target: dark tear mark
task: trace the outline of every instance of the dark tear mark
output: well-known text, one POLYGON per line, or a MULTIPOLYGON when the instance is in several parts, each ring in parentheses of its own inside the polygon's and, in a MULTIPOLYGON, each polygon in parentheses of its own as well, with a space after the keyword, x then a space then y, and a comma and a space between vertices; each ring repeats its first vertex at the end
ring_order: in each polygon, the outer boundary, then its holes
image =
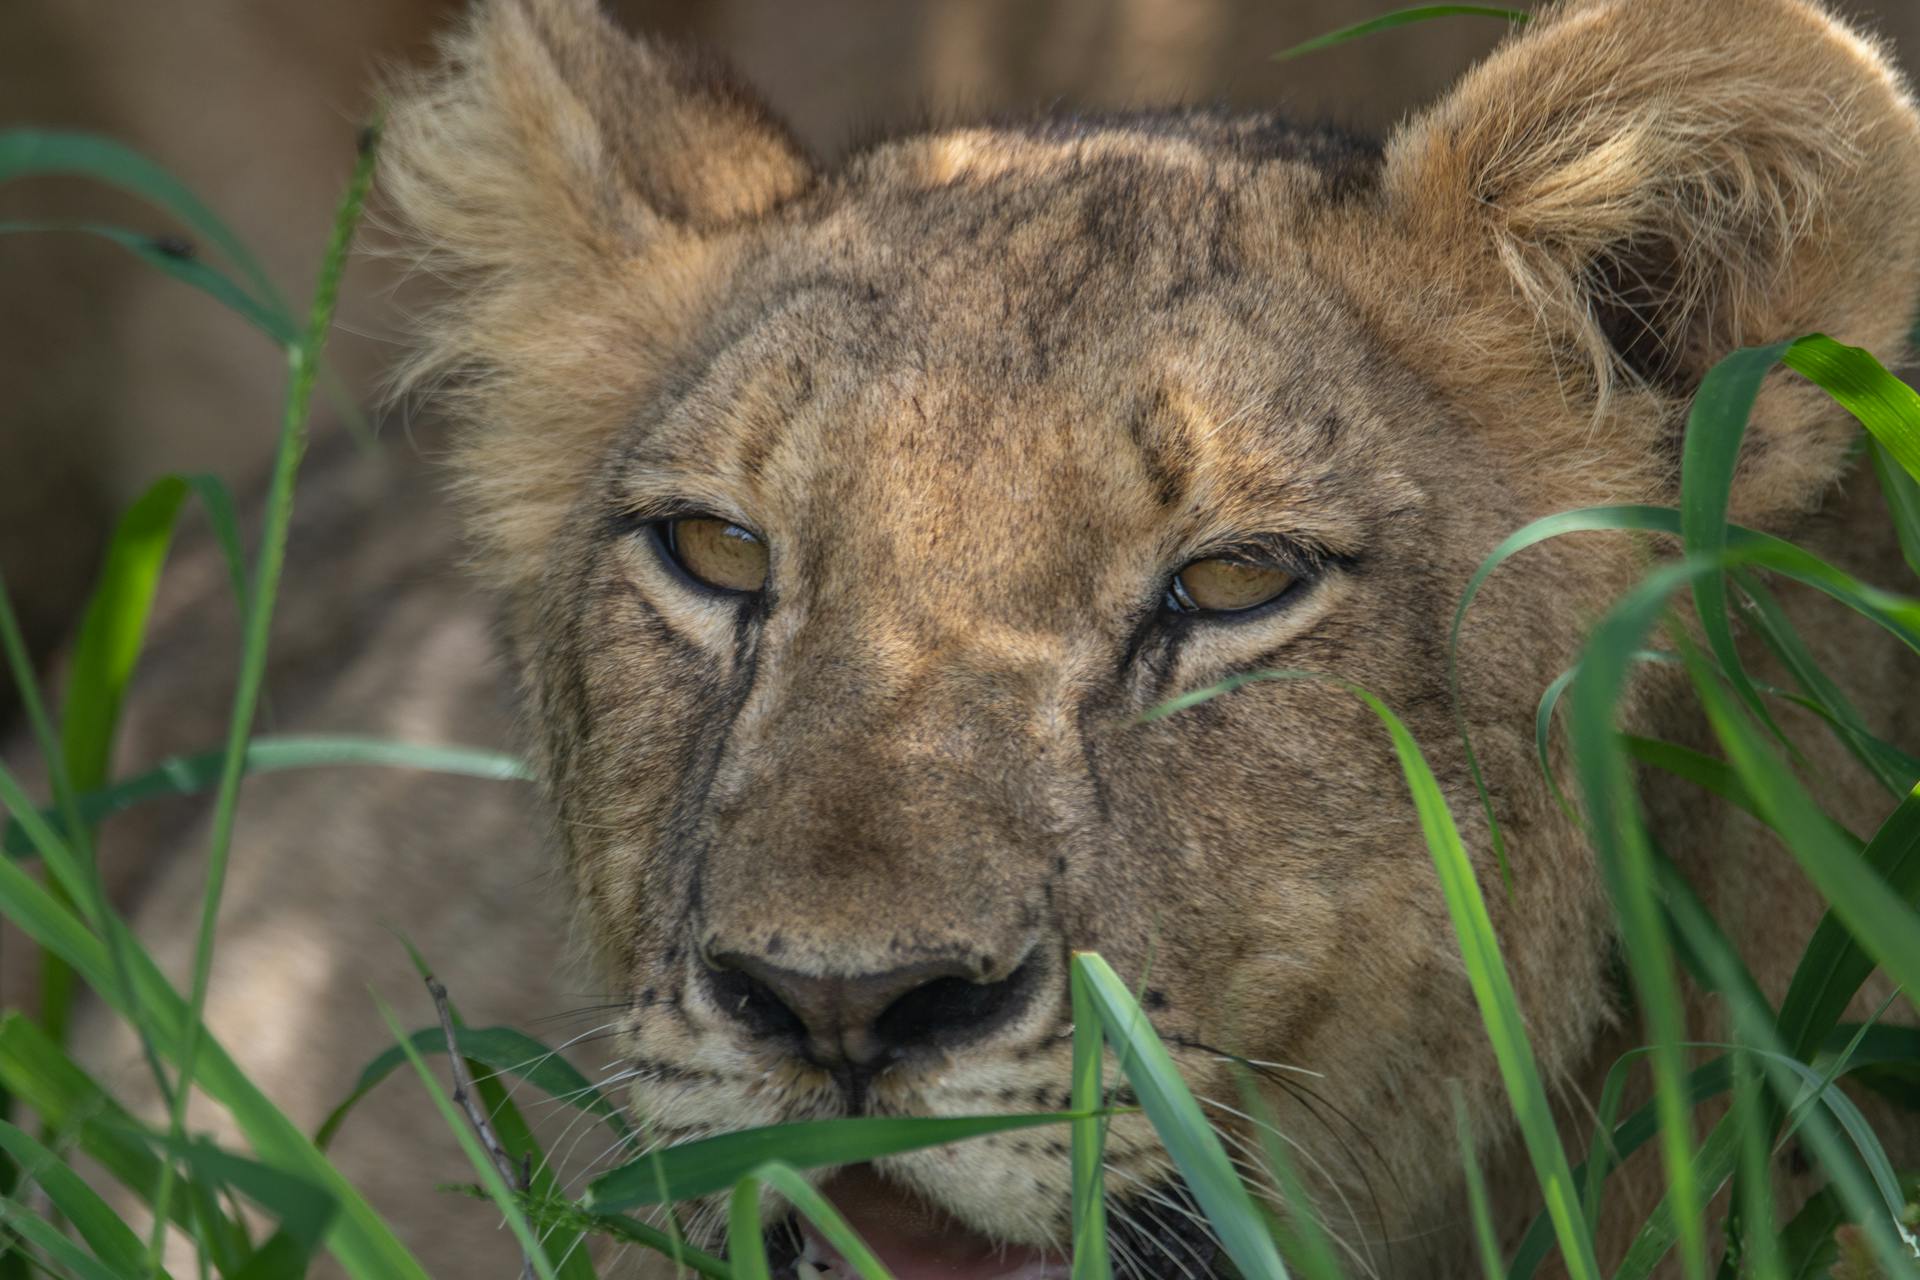
POLYGON ((1174 507, 1186 494, 1187 477, 1176 452, 1169 450, 1156 427, 1170 411, 1168 398, 1164 389, 1158 389, 1144 400, 1128 420, 1128 433, 1147 479, 1154 489, 1156 499, 1163 508, 1174 507))

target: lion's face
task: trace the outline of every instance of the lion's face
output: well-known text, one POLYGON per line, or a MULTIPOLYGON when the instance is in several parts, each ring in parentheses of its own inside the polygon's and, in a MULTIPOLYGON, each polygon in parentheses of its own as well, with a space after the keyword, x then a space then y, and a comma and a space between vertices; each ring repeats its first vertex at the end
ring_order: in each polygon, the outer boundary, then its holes
MULTIPOLYGON (((1472 1022, 1412 811, 1389 798, 1397 766, 1365 707, 1334 683, 1270 683, 1149 724, 1141 716, 1166 699, 1242 672, 1284 667, 1345 674, 1406 707, 1444 708, 1442 643, 1460 567, 1433 548, 1484 543, 1513 514, 1483 450, 1423 450, 1414 422, 1448 416, 1369 342, 1324 281, 1265 252, 1237 194, 1172 172, 1163 191, 1134 192, 1123 163, 1104 173, 964 185, 901 209, 856 190, 743 253, 739 282, 698 361, 622 433, 546 584, 535 658, 559 808, 576 875, 632 1014, 635 1096, 665 1137, 852 1112, 959 1115, 1065 1105, 1068 952, 1095 948, 1133 977, 1203 1093, 1239 1110, 1226 1048, 1254 1059, 1358 1073, 1334 1090, 1345 1110, 1384 1105, 1396 1063, 1354 1060, 1362 1045, 1404 1040, 1407 995, 1472 1022), (668 539, 689 512, 751 530, 768 562, 759 591, 714 591, 681 566, 668 539), (1184 568, 1231 557, 1259 567, 1250 608, 1186 611, 1169 593, 1184 568), (1095 214, 1118 228, 1104 240, 1087 232, 1095 214), (1435 500, 1477 491, 1486 505, 1435 500)), ((890 1165, 971 1220, 1031 1241, 1064 1239, 1068 1174, 1046 1145, 1005 1139, 890 1165)), ((1129 1125, 1114 1144, 1116 1178, 1155 1181, 1160 1158, 1129 1125)))
MULTIPOLYGON (((1589 303, 1595 271, 1472 217, 1542 186, 1517 151, 1475 168, 1471 90, 1382 150, 1264 122, 1194 115, 929 134, 887 144, 821 179, 738 97, 559 2, 492 5, 455 50, 463 68, 422 87, 398 120, 400 201, 436 242, 475 240, 434 358, 473 369, 466 479, 507 617, 566 854, 598 956, 628 1006, 622 1043, 635 1106, 662 1142, 782 1121, 862 1114, 963 1115, 1067 1107, 1069 953, 1097 949, 1131 982, 1199 1094, 1234 1131, 1248 1059, 1333 1216, 1361 1232, 1428 1228, 1447 1189, 1450 1076, 1490 1111, 1499 1097, 1452 933, 1390 743, 1338 679, 1264 680, 1160 719, 1156 705, 1236 676, 1283 669, 1356 681, 1399 710, 1429 751, 1461 819, 1478 816, 1447 693, 1446 636, 1467 575, 1504 532, 1560 505, 1661 492, 1674 409, 1710 342, 1801 319, 1810 290, 1711 289, 1677 302, 1589 303), (540 225, 549 252, 517 260, 506 218, 517 208, 540 225), (545 171, 543 189, 497 195, 518 149, 545 171), (656 137, 628 101, 670 112, 656 137), (1589 342, 1608 354, 1568 387, 1589 342)), ((1608 1012, 1606 911, 1575 834, 1544 799, 1528 738, 1534 697, 1573 657, 1579 622, 1634 570, 1632 546, 1515 571, 1467 628, 1464 717, 1479 734, 1493 796, 1535 890, 1506 899, 1489 859, 1482 873, 1548 1069, 1570 1071, 1608 1012)), ((889 1159, 878 1170, 983 1238, 1031 1247, 981 1264, 979 1275, 1030 1274, 1069 1236, 1065 1141, 1044 1131, 889 1159)), ((1148 1126, 1123 1119, 1109 1141, 1110 1179, 1146 1275, 1205 1265, 1148 1126)), ((1780 395, 1760 430, 1794 431, 1792 459, 1747 487, 1784 510, 1838 469, 1837 431, 1780 395)), ((1523 80, 1600 12, 1628 37, 1652 3, 1585 10, 1502 55, 1523 80)), ((1729 230, 1792 264, 1788 225, 1760 207, 1729 230)), ((1782 0, 1741 4, 1814 40, 1825 20, 1782 0)), ((1635 227, 1616 254, 1664 252, 1635 227)), ((1781 175, 1779 201, 1815 198, 1781 175)))

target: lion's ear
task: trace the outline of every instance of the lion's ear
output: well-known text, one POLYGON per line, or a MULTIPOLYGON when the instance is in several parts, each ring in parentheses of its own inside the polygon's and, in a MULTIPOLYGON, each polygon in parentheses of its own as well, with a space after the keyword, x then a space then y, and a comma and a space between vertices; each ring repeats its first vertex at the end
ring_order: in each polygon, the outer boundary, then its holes
POLYGON ((379 182, 423 271, 446 285, 442 302, 419 317, 416 349, 398 376, 399 391, 432 386, 443 409, 465 427, 453 462, 485 573, 510 591, 533 583, 614 433, 691 338, 719 293, 742 227, 808 190, 814 178, 810 165, 788 132, 721 69, 627 36, 586 0, 481 0, 464 25, 443 42, 440 66, 395 82, 379 182))
MULTIPOLYGON (((1397 220, 1447 259, 1441 269, 1453 279, 1493 281, 1538 348, 1550 351, 1561 393, 1604 414, 1616 389, 1671 419, 1711 364, 1735 348, 1823 330, 1897 360, 1920 297, 1920 117, 1885 52, 1805 0, 1583 0, 1544 10, 1464 79, 1448 98, 1402 127, 1389 146, 1384 183, 1397 220)), ((1755 433, 1794 434, 1797 452, 1760 508, 1806 502, 1838 473, 1849 432, 1843 424, 1806 421, 1803 410, 1756 416, 1755 433)))
POLYGON ((443 41, 440 69, 399 83, 382 182, 431 246, 478 266, 501 265, 524 270, 530 253, 544 246, 563 253, 626 254, 674 227, 711 228, 763 213, 809 186, 812 169, 790 133, 720 67, 624 34, 589 0, 481 0, 464 26, 443 41))

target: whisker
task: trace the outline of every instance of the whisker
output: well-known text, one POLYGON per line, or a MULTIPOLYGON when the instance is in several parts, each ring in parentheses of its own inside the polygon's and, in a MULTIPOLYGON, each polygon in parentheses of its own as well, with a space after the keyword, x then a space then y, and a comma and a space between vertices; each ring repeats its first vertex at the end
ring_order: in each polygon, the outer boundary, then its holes
MULTIPOLYGON (((1135 1174, 1106 1165, 1108 1173, 1135 1184, 1138 1189, 1136 1199, 1157 1204, 1172 1214, 1189 1220, 1204 1228, 1208 1237, 1212 1238, 1214 1232, 1205 1217, 1186 1205, 1181 1204, 1161 1190, 1157 1182, 1149 1182, 1135 1174)), ((1175 1235, 1174 1239, 1201 1270, 1197 1273, 1177 1256, 1162 1237, 1164 1233, 1152 1230, 1150 1224, 1137 1233, 1167 1257, 1168 1261, 1179 1267, 1181 1276, 1203 1280, 1212 1270, 1211 1259, 1200 1257, 1192 1252, 1192 1246, 1183 1235, 1175 1235)))
MULTIPOLYGON (((1365 1226, 1341 1183, 1314 1152, 1275 1126, 1216 1100, 1196 1095, 1197 1101, 1253 1125, 1257 1128, 1271 1134, 1307 1161, 1312 1170, 1335 1194, 1348 1224, 1358 1231, 1365 1231, 1365 1226)), ((1222 1140, 1239 1148, 1253 1158, 1257 1165, 1265 1165, 1264 1155, 1255 1144, 1214 1124, 1214 1131, 1222 1140)), ((1372 1250, 1370 1242, 1363 1265, 1369 1274, 1377 1275, 1377 1269, 1372 1260, 1372 1250)), ((1326 1225, 1326 1216, 1310 1203, 1305 1208, 1318 1214, 1322 1223, 1326 1225)), ((1355 1251, 1355 1261, 1362 1261, 1355 1251)), ((1263 1172, 1263 1179, 1272 1176, 1263 1172)))

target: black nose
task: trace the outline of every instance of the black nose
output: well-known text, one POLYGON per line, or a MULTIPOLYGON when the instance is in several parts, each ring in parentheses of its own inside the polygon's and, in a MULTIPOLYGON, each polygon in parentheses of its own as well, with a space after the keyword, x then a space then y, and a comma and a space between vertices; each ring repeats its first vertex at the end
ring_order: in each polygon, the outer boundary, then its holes
POLYGON ((982 1039, 1017 1015, 1035 987, 1035 962, 1030 958, 1000 980, 984 980, 983 966, 958 960, 935 959, 877 973, 844 976, 814 976, 778 967, 755 955, 729 952, 708 956, 707 978, 718 1005, 755 1036, 784 1038, 808 1061, 839 1074, 871 1075, 916 1050, 950 1048, 982 1039))

